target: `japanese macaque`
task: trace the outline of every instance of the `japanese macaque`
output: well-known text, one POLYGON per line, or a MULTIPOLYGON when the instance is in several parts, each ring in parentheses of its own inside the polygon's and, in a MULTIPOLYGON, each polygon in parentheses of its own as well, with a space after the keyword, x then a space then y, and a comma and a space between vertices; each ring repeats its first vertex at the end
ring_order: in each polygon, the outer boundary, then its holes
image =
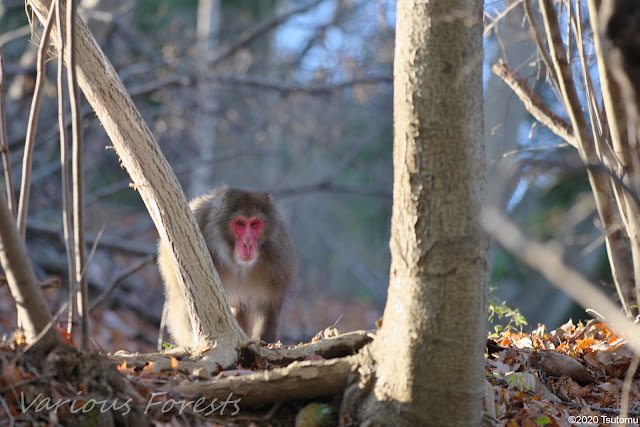
MULTIPOLYGON (((286 295, 298 273, 299 260, 294 244, 284 224, 277 214, 270 194, 222 186, 203 196, 193 200, 190 205, 220 278, 233 313, 242 328, 252 338, 274 343, 278 338, 279 323, 286 295)), ((186 304, 183 299, 166 247, 160 243, 158 265, 165 284, 166 299, 165 304, 167 328, 175 343, 182 346, 193 345, 193 334, 186 304)))

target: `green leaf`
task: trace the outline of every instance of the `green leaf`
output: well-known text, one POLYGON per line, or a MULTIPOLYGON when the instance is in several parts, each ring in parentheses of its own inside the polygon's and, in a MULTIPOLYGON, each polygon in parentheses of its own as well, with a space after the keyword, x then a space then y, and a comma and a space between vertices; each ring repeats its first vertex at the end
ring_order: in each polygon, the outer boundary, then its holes
POLYGON ((543 417, 538 417, 536 420, 536 424, 539 425, 547 425, 552 423, 550 422, 552 422, 550 418, 546 416, 541 416, 543 417))

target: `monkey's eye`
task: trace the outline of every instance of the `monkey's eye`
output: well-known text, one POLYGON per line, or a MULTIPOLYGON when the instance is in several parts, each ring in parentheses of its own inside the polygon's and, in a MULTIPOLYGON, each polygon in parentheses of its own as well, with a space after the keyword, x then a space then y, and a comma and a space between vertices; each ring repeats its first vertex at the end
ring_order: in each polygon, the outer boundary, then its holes
POLYGON ((260 227, 260 223, 259 221, 255 221, 250 224, 250 226, 251 228, 256 229, 260 227))
POLYGON ((244 221, 240 220, 239 219, 236 223, 237 226, 241 227, 245 227, 245 225, 246 225, 244 221))

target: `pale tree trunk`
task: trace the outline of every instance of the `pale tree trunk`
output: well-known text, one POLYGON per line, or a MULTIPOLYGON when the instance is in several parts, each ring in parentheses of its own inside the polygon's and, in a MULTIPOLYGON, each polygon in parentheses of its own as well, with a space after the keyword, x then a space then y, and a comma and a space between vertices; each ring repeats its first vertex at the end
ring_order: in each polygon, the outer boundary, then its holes
POLYGON ((196 116, 195 131, 195 141, 199 158, 205 161, 205 165, 200 164, 194 169, 190 183, 190 191, 193 196, 198 196, 203 194, 213 187, 214 171, 213 164, 217 132, 217 111, 218 107, 217 96, 214 86, 207 77, 210 70, 206 62, 207 55, 212 53, 218 46, 218 33, 220 29, 220 0, 199 0, 198 5, 197 28, 198 46, 197 50, 198 76, 197 80, 198 112, 196 116))
MULTIPOLYGON (((110 63, 81 19, 76 16, 76 39, 78 78, 80 87, 96 113, 112 142, 122 164, 130 175, 158 230, 163 244, 173 249, 171 260, 188 307, 197 345, 201 346, 217 344, 214 350, 215 361, 226 367, 237 360, 237 344, 246 338, 231 313, 222 290, 221 282, 208 253, 202 236, 188 206, 185 196, 175 176, 146 125, 110 63)), ((52 0, 29 0, 31 6, 42 23, 52 0)), ((58 29, 54 26, 52 39, 56 42, 58 29)), ((68 65, 68 49, 64 60, 68 65)), ((156 298, 160 295, 149 296, 156 298)))
POLYGON ((371 389, 363 404, 359 418, 362 425, 431 425, 444 426, 481 425, 483 411, 484 363, 483 358, 486 335, 486 307, 489 273, 489 241, 479 223, 479 215, 486 196, 482 103, 482 0, 400 0, 397 4, 396 45, 394 71, 394 189, 390 248, 392 257, 388 298, 380 331, 371 348, 371 355, 377 364, 371 389))

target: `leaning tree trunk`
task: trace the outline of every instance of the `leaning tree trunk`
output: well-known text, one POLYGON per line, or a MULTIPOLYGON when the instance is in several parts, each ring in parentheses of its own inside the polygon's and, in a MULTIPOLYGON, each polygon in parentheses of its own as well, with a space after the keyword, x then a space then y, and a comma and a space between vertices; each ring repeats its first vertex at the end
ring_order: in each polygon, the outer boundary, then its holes
POLYGON ((12 295, 15 300, 18 313, 18 318, 22 319, 22 325, 24 329, 28 345, 35 345, 38 335, 43 335, 38 339, 37 346, 33 349, 46 354, 54 347, 63 343, 63 342, 54 325, 50 311, 30 262, 24 242, 19 234, 15 219, 9 207, 5 196, 0 191, 0 261, 12 295))
MULTIPOLYGON (((232 365, 237 359, 236 345, 246 338, 230 311, 224 295, 219 277, 208 254, 203 238, 188 206, 187 201, 177 179, 112 66, 81 19, 76 15, 76 30, 77 68, 79 85, 109 136, 120 159, 130 176, 159 232, 163 244, 173 249, 171 257, 185 300, 190 309, 190 319, 194 329, 197 346, 217 344, 214 349, 216 362, 224 366, 232 365)), ((27 0, 42 23, 45 19, 52 0, 27 0)), ((56 42, 58 30, 54 24, 52 39, 56 42)), ((68 65, 68 49, 64 59, 68 65)))
POLYGON ((400 0, 397 4, 396 45, 394 71, 394 189, 390 248, 392 257, 388 298, 380 331, 370 351, 377 364, 374 381, 359 418, 363 425, 481 425, 484 376, 483 357, 486 334, 486 306, 489 272, 489 241, 478 222, 486 191, 482 104, 482 0, 400 0))

